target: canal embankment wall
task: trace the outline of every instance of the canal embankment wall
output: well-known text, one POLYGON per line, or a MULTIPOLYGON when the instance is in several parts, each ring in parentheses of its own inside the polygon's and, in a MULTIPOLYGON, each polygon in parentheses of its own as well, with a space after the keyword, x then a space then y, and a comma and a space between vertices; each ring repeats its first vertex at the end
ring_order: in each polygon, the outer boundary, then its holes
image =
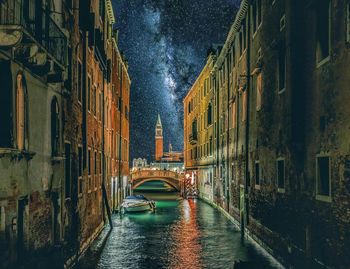
MULTIPOLYGON (((285 268, 286 262, 283 258, 276 253, 275 252, 271 247, 266 244, 260 239, 258 235, 251 231, 247 228, 244 228, 244 240, 248 240, 262 250, 266 255, 270 256, 270 258, 275 260, 276 262, 280 264, 281 268, 285 268)), ((205 195, 199 194, 199 199, 200 199, 216 209, 222 213, 240 232, 241 230, 241 225, 239 221, 221 206, 213 201, 207 198, 205 195)))

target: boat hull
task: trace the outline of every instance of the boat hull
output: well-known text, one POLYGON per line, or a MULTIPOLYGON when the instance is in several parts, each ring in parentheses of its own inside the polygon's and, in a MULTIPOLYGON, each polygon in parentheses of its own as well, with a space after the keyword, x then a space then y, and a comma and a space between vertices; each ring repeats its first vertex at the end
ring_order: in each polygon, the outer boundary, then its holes
POLYGON ((127 212, 143 212, 152 210, 151 206, 148 204, 146 205, 139 205, 135 206, 123 207, 126 213, 127 212))

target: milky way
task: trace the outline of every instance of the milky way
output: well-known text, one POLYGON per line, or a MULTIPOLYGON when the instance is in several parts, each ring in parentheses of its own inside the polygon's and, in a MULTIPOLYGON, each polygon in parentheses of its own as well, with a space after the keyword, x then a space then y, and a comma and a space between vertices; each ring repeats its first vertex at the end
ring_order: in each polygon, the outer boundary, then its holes
POLYGON ((130 146, 131 160, 136 157, 143 157, 153 161, 154 149, 154 132, 157 114, 161 115, 164 132, 164 144, 166 151, 170 142, 175 150, 183 150, 183 113, 182 100, 200 72, 206 60, 206 53, 211 44, 224 42, 238 6, 238 0, 126 0, 113 0, 116 17, 116 27, 120 30, 119 39, 120 50, 124 53, 129 63, 129 73, 132 81, 130 111, 130 146))

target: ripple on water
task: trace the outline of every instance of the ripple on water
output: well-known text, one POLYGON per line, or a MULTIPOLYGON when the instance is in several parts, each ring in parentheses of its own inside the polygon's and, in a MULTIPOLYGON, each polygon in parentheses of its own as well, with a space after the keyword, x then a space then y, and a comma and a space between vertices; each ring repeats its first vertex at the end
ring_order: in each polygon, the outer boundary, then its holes
POLYGON ((261 268, 280 268, 278 264, 253 244, 241 242, 240 233, 222 214, 205 203, 198 201, 176 200, 172 193, 168 198, 162 193, 161 200, 157 200, 157 194, 152 194, 152 199, 156 200, 157 210, 155 214, 137 214, 127 215, 122 218, 114 216, 114 228, 109 234, 106 229, 82 258, 77 268, 82 269, 98 268, 109 269, 198 269, 206 268, 211 269, 221 269, 232 268, 234 260, 254 261, 261 268))

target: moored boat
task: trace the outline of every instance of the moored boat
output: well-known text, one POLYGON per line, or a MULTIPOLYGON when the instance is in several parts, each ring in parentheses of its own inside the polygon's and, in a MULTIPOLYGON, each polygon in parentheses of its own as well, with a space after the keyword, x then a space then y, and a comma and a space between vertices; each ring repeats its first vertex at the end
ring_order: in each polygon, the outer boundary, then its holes
POLYGON ((154 211, 155 209, 155 202, 149 199, 142 195, 137 195, 135 196, 128 196, 124 199, 122 205, 121 205, 123 213, 130 212, 137 212, 154 211))

